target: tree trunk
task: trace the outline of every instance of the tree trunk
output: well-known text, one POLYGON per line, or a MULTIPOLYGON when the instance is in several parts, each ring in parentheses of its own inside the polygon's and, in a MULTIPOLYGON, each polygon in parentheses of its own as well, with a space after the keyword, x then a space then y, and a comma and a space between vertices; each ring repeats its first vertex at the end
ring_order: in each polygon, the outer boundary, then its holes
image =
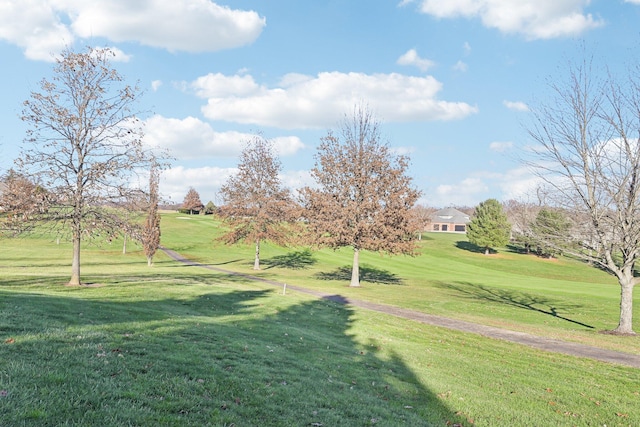
POLYGON ((151 256, 149 257, 147 257, 148 266, 150 267, 153 266, 153 257, 151 256))
POLYGON ((127 239, 127 235, 126 232, 123 236, 123 248, 122 253, 125 254, 126 254, 127 239))
POLYGON ((490 253, 490 249, 489 247, 485 247, 485 250, 484 255, 489 255, 490 253))
POLYGON ((253 269, 256 270, 260 270, 260 239, 256 239, 255 254, 254 265, 253 269))
POLYGON ((359 272, 359 249, 354 249, 354 253, 352 269, 352 274, 351 278, 350 287, 360 287, 359 272))
POLYGON ((633 292, 635 281, 632 274, 628 274, 618 278, 621 289, 620 314, 619 325, 612 332, 619 334, 629 334, 634 335, 635 333, 632 326, 633 298, 633 292))
POLYGON ((68 285, 76 286, 80 285, 80 256, 81 236, 79 230, 74 230, 72 239, 73 241, 73 251, 72 268, 72 272, 70 280, 68 285))

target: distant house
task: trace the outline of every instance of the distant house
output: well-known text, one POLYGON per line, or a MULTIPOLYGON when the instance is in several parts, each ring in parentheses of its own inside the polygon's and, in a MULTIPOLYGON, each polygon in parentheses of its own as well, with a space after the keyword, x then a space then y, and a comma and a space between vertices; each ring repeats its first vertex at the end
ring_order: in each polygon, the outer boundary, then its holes
POLYGON ((454 208, 447 208, 435 212, 431 217, 431 231, 438 232, 456 232, 465 233, 467 230, 467 224, 471 221, 469 215, 466 214, 454 208))

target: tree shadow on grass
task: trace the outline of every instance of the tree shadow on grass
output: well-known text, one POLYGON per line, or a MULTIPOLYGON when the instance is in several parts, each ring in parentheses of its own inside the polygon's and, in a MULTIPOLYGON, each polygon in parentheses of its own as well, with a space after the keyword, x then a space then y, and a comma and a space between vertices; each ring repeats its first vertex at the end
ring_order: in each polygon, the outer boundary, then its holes
POLYGON ((557 303, 548 298, 538 295, 534 295, 511 290, 494 288, 467 282, 457 282, 453 283, 439 282, 439 286, 457 291, 468 298, 506 305, 522 309, 533 311, 560 319, 588 329, 594 329, 594 326, 563 316, 558 312, 566 312, 583 307, 577 304, 569 305, 565 304, 561 306, 557 303))
POLYGON ((317 263, 317 260, 309 249, 305 249, 300 251, 296 251, 262 260, 262 263, 269 268, 277 267, 297 270, 307 268, 317 263))
POLYGON ((100 426, 106 418, 114 425, 154 425, 161 419, 165 425, 413 425, 418 426, 465 425, 466 420, 433 391, 429 390, 395 350, 389 348, 384 355, 378 346, 360 344, 371 340, 364 331, 358 332, 354 310, 340 296, 296 302, 274 296, 272 290, 232 290, 228 288, 170 298, 137 300, 74 290, 56 294, 38 294, 3 291, 0 287, 0 301, 5 309, 2 326, 3 334, 13 339, 3 347, 4 356, 0 360, 5 398, 0 399, 0 418, 10 426, 33 422, 42 425, 56 425, 63 422, 88 426, 100 426))
MULTIPOLYGON (((476 245, 467 241, 457 241, 455 244, 458 249, 460 249, 475 253, 479 253, 484 254, 485 252, 485 248, 476 245)), ((489 252, 490 254, 494 254, 498 252, 490 247, 489 252)))
MULTIPOLYGON (((403 285, 403 280, 395 274, 385 270, 365 265, 360 265, 360 281, 379 284, 394 285, 403 285)), ((331 272, 321 272, 314 275, 317 279, 324 280, 349 281, 351 280, 352 268, 351 266, 343 266, 331 272)))

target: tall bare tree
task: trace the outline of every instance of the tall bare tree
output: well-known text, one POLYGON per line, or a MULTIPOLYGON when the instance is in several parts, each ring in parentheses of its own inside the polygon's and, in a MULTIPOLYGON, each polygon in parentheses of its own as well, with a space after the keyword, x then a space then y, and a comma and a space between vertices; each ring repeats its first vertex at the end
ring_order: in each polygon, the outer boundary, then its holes
POLYGON ((160 246, 160 239, 161 235, 160 224, 160 216, 158 211, 159 197, 159 170, 157 165, 153 164, 150 171, 149 184, 149 194, 146 220, 142 228, 141 235, 141 240, 147 261, 148 266, 152 266, 154 256, 160 246))
POLYGON ((310 229, 318 245, 334 248, 352 247, 354 252, 351 281, 350 286, 360 286, 359 273, 359 255, 361 250, 382 251, 390 254, 413 253, 416 247, 415 234, 415 223, 410 211, 419 197, 419 192, 411 186, 411 178, 406 174, 409 160, 406 156, 395 155, 381 139, 379 124, 367 107, 355 106, 352 116, 345 115, 338 136, 331 131, 321 140, 316 157, 316 163, 311 172, 317 183, 317 187, 306 187, 301 190, 310 229))
POLYGON ((185 197, 182 205, 182 209, 189 211, 189 214, 193 214, 194 212, 198 213, 205 208, 201 200, 198 192, 192 187, 190 187, 185 197))
POLYGON ((587 260, 609 272, 617 278, 621 290, 619 323, 613 332, 620 334, 634 334, 632 326, 633 290, 637 281, 634 272, 640 249, 640 76, 638 68, 621 79, 595 68, 592 57, 569 67, 568 80, 550 84, 553 98, 534 109, 535 120, 528 132, 536 144, 527 161, 544 181, 549 191, 549 200, 556 206, 584 219, 583 227, 573 230, 573 248, 569 246, 562 249, 587 260))
POLYGON ((139 89, 126 84, 123 77, 109 64, 115 53, 107 49, 88 49, 83 52, 64 51, 56 61, 53 78, 41 80, 39 92, 32 92, 30 98, 24 102, 22 118, 30 127, 24 142, 20 158, 16 161, 19 171, 29 177, 38 177, 43 186, 57 197, 37 219, 55 225, 56 230, 67 229, 74 244, 70 285, 80 285, 80 266, 81 240, 99 229, 108 233, 115 233, 120 222, 115 208, 139 190, 132 184, 137 171, 148 169, 149 157, 142 144, 142 129, 133 109, 140 93, 139 89))
POLYGON ((280 181, 281 164, 270 141, 261 136, 255 136, 252 140, 248 141, 241 154, 237 173, 229 178, 219 191, 225 204, 219 209, 219 213, 231 227, 231 231, 222 236, 222 240, 229 244, 245 241, 255 244, 254 270, 260 270, 260 243, 267 240, 280 244, 288 244, 294 237, 290 226, 296 218, 296 208, 289 191, 280 181))

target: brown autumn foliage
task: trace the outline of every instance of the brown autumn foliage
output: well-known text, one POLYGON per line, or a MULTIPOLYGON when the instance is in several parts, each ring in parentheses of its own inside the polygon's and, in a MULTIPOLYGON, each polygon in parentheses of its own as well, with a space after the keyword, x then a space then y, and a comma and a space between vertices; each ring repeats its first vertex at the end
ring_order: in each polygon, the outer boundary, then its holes
POLYGON ((204 206, 201 200, 198 192, 192 187, 190 187, 185 197, 182 205, 182 209, 188 210, 190 214, 198 213, 204 209, 204 206))
POLYGON ((16 235, 26 231, 36 225, 31 219, 35 216, 44 213, 48 208, 49 203, 52 201, 53 195, 45 189, 24 176, 12 170, 11 170, 3 177, 0 190, 0 211, 2 214, 2 223, 0 227, 0 233, 7 235, 16 235))
POLYGON ((256 136, 247 143, 241 154, 237 174, 229 178, 219 191, 225 204, 219 208, 219 214, 232 229, 220 238, 227 244, 242 242, 255 244, 254 269, 260 270, 260 243, 267 240, 284 246, 296 239, 295 223, 297 219, 297 209, 289 190, 282 185, 279 176, 281 165, 270 141, 261 136, 256 136))
POLYGON ((406 173, 409 162, 408 156, 394 154, 381 139, 379 124, 365 107, 356 107, 352 117, 345 116, 338 135, 331 131, 321 140, 316 157, 316 163, 311 172, 318 186, 301 189, 309 229, 316 245, 334 248, 352 247, 354 251, 351 286, 359 286, 359 250, 377 251, 392 254, 413 254, 416 247, 415 235, 416 229, 411 210, 421 193, 411 186, 411 179, 406 173))

